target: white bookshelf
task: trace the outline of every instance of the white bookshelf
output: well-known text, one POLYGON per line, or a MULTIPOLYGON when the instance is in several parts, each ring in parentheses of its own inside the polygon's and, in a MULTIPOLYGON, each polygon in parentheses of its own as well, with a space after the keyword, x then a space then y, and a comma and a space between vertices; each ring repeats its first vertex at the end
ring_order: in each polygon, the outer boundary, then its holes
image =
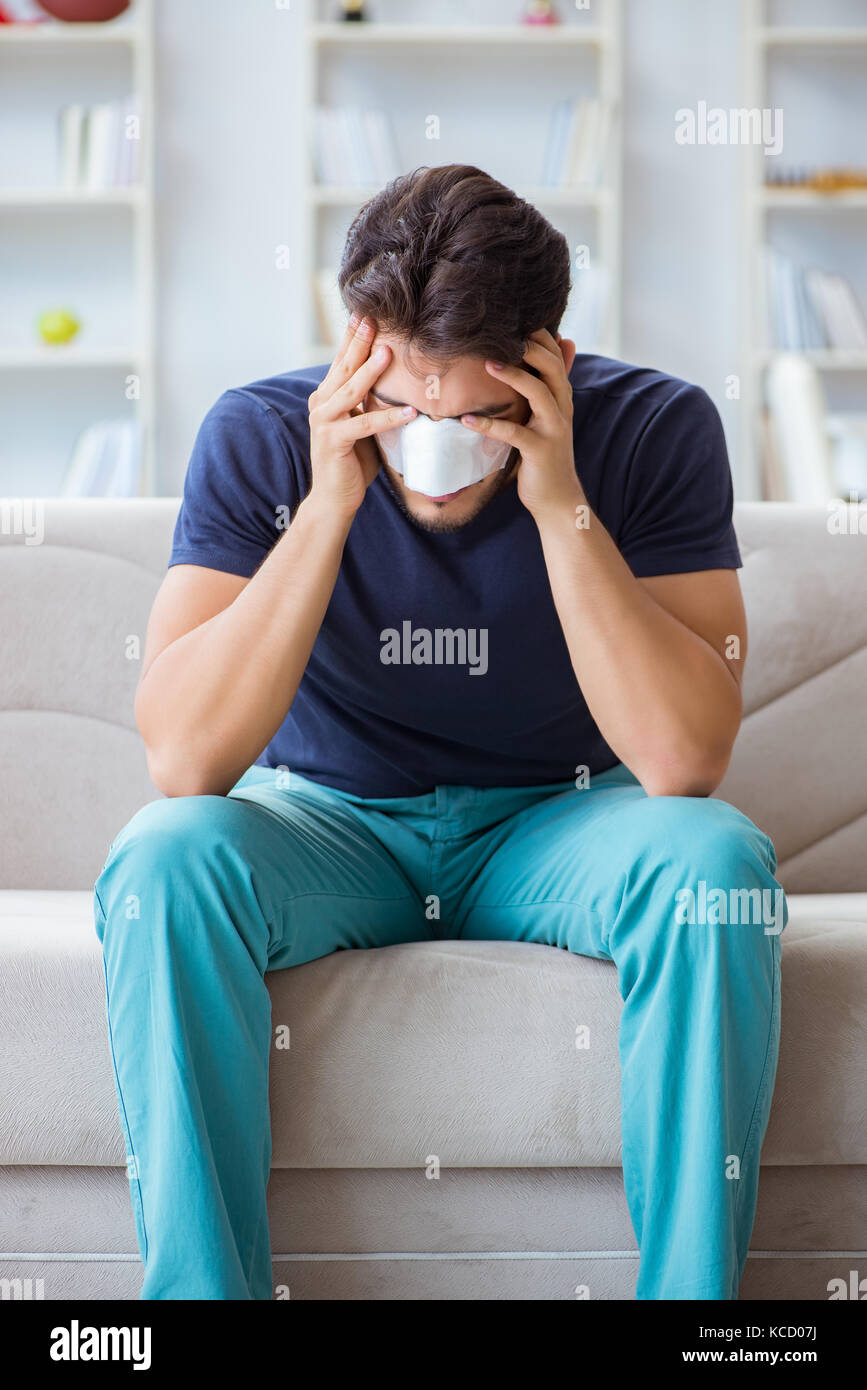
POLYGON ((801 27, 781 26, 764 26, 757 23, 754 28, 754 41, 758 47, 767 49, 772 48, 849 48, 855 46, 867 46, 867 26, 807 26, 801 27))
POLYGON ((152 493, 157 485, 154 452, 155 389, 153 308, 155 295, 154 120, 153 0, 135 0, 131 8, 116 20, 100 23, 45 21, 43 25, 0 25, 0 121, 19 120, 14 94, 2 93, 5 72, 26 71, 27 109, 20 118, 48 127, 68 98, 86 106, 105 98, 105 82, 136 96, 141 120, 138 182, 133 186, 71 190, 48 181, 32 183, 0 182, 0 226, 14 217, 20 245, 27 240, 53 248, 68 244, 72 219, 86 217, 88 288, 79 292, 75 283, 64 297, 81 314, 82 333, 69 344, 49 346, 39 343, 33 323, 39 310, 52 306, 55 297, 40 286, 40 265, 32 260, 15 275, 26 287, 15 304, 34 304, 25 326, 21 313, 6 315, 6 336, 0 322, 0 408, 7 426, 7 448, 0 465, 0 494, 22 490, 23 455, 34 462, 26 470, 30 495, 46 495, 57 488, 81 428, 102 416, 132 414, 140 426, 142 442, 142 492, 152 493), (106 329, 89 334, 93 303, 87 293, 98 293, 101 263, 113 256, 130 271, 122 290, 130 331, 115 342, 106 329), (139 397, 127 401, 127 378, 138 377, 139 397), (65 96, 60 99, 54 89, 57 73, 63 76, 65 96))
POLYGON ((482 44, 486 47, 507 45, 553 49, 571 45, 602 47, 609 41, 609 31, 595 26, 527 26, 516 24, 485 24, 445 25, 380 23, 372 20, 358 23, 311 23, 310 39, 314 46, 387 44, 407 46, 423 43, 427 46, 451 47, 457 43, 482 44))
MULTIPOLYGON (((741 218, 742 259, 740 316, 742 352, 739 493, 745 500, 762 497, 763 415, 766 371, 777 351, 769 341, 767 291, 762 263, 762 247, 775 243, 776 229, 790 225, 789 216, 809 219, 814 238, 820 234, 827 249, 825 269, 834 269, 834 234, 845 226, 856 226, 867 245, 867 188, 823 193, 806 188, 765 186, 770 161, 759 147, 744 149, 741 218)), ((867 121, 867 25, 773 23, 772 0, 741 0, 743 107, 763 109, 776 105, 772 98, 771 63, 814 63, 817 71, 810 90, 816 121, 826 120, 820 105, 833 77, 826 65, 844 55, 847 62, 863 63, 864 104, 859 113, 847 111, 847 120, 856 128, 867 121)), ((844 381, 850 409, 864 409, 867 399, 867 350, 810 349, 799 354, 823 374, 825 382, 844 381)), ((853 164, 857 160, 837 157, 829 144, 822 163, 853 164)), ((866 281, 854 286, 864 308, 866 281)), ((820 21, 830 17, 828 6, 815 13, 820 21)), ((783 162, 791 163, 784 141, 783 162)))
MULTIPOLYGON (((550 187, 517 178, 479 154, 470 138, 459 152, 441 153, 432 141, 418 158, 404 149, 398 128, 398 150, 401 172, 423 165, 463 162, 483 167, 535 205, 566 235, 573 250, 576 240, 591 247, 591 262, 605 267, 608 282, 605 321, 600 342, 578 345, 578 351, 595 350, 615 356, 619 350, 621 313, 622 29, 621 0, 601 0, 594 5, 592 22, 574 20, 545 28, 502 21, 502 9, 495 5, 465 4, 466 24, 413 22, 409 7, 400 8, 400 21, 329 22, 323 13, 335 8, 318 0, 302 0, 305 6, 305 39, 303 65, 303 105, 308 115, 305 137, 303 202, 304 242, 303 257, 307 336, 302 358, 307 365, 329 361, 336 344, 320 341, 312 283, 316 267, 336 264, 336 253, 322 259, 323 225, 327 218, 338 230, 331 245, 339 245, 355 213, 379 188, 331 186, 316 182, 312 152, 316 105, 340 104, 339 79, 332 81, 329 66, 336 63, 354 78, 353 101, 361 105, 386 108, 394 126, 399 125, 402 113, 371 83, 366 89, 353 70, 354 56, 399 62, 428 85, 442 75, 446 81, 456 55, 486 66, 485 57, 493 48, 502 91, 498 108, 505 128, 524 119, 523 107, 513 102, 517 83, 532 82, 547 119, 549 105, 558 98, 593 95, 615 104, 617 114, 610 137, 603 182, 599 187, 550 187), (562 79, 564 53, 588 64, 593 76, 590 89, 580 90, 562 79), (545 91, 545 78, 550 72, 554 96, 545 91), (488 23, 475 22, 483 10, 488 23)), ((579 293, 581 272, 573 263, 572 279, 579 293)), ((536 150, 536 165, 542 167, 544 137, 536 150)), ((419 5, 417 13, 430 13, 429 8, 419 5)))

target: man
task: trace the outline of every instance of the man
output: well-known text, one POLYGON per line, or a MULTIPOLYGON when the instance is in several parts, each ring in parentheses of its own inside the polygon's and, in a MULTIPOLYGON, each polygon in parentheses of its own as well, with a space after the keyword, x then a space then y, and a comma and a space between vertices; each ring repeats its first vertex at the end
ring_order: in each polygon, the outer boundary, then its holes
POLYGON ((441 938, 526 940, 615 961, 623 1004, 620 1038, 624 1186, 640 1250, 639 1299, 735 1299, 747 1253, 778 1050, 780 928, 709 910, 686 918, 683 894, 778 901, 772 842, 736 808, 710 796, 724 775, 741 716, 740 682, 746 641, 728 463, 718 414, 701 389, 658 372, 586 354, 556 332, 569 294, 569 247, 542 215, 474 166, 441 166, 398 178, 359 212, 348 235, 339 284, 352 318, 332 364, 227 390, 208 414, 195 441, 167 574, 152 611, 135 711, 154 781, 167 797, 144 807, 114 841, 95 889, 96 924, 104 955, 112 1052, 147 1299, 272 1297, 266 1193, 271 1153, 268 1101, 270 1010, 264 974, 344 949, 441 938))

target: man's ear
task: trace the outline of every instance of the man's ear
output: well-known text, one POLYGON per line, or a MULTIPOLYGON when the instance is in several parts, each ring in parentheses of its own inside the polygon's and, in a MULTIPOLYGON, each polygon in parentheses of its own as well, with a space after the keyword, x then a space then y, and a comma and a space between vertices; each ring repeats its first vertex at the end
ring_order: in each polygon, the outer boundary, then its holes
POLYGON ((556 334, 556 340, 563 354, 565 371, 568 375, 577 353, 575 342, 569 339, 562 338, 560 334, 556 334))

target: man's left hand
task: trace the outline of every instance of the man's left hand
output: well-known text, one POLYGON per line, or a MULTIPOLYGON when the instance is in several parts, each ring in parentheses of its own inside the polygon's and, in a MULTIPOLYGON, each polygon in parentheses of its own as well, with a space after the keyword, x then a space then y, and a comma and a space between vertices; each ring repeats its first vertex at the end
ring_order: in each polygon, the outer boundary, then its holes
POLYGON ((530 404, 530 413, 526 423, 487 417, 461 416, 461 422, 467 427, 516 447, 520 454, 517 481, 518 496, 539 524, 546 515, 573 509, 585 500, 576 472, 574 459, 572 387, 567 377, 576 353, 575 343, 542 329, 531 334, 523 361, 540 372, 539 378, 521 368, 485 361, 488 372, 524 396, 530 404))

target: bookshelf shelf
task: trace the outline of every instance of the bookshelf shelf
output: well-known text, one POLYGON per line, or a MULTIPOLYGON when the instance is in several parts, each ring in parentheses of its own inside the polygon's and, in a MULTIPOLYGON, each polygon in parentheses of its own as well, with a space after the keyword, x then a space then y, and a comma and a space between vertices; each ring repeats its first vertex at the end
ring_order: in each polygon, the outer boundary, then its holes
POLYGON ((764 189, 753 190, 754 201, 761 206, 769 209, 802 210, 833 213, 849 210, 857 211, 867 209, 867 190, 848 190, 835 193, 824 193, 803 189, 764 189))
POLYGON ((100 189, 96 190, 52 188, 0 188, 0 206, 12 207, 57 209, 62 207, 137 206, 141 204, 145 195, 143 189, 130 187, 100 189))
POLYGON ((544 48, 568 46, 599 47, 610 41, 610 32, 604 28, 575 25, 547 26, 503 25, 447 25, 366 23, 352 24, 339 23, 316 23, 310 26, 310 39, 314 45, 406 45, 410 44, 439 45, 491 44, 530 46, 544 48))
MULTIPOLYGON (((583 299, 579 288, 583 267, 572 274, 576 292, 568 310, 579 322, 578 304, 599 306, 579 319, 587 340, 579 349, 618 355, 620 334, 620 293, 623 76, 621 0, 606 0, 600 23, 535 27, 517 24, 343 23, 318 22, 324 8, 315 0, 305 0, 306 36, 303 66, 303 103, 309 114, 303 195, 308 334, 302 352, 307 365, 328 361, 336 345, 322 342, 323 335, 334 334, 340 306, 329 280, 341 234, 351 214, 388 182, 386 174, 371 186, 371 171, 394 166, 396 158, 376 147, 373 159, 362 159, 357 147, 364 142, 350 132, 355 161, 344 168, 361 170, 362 185, 341 184, 341 163, 328 136, 328 158, 313 156, 319 106, 340 110, 341 77, 350 74, 349 99, 356 109, 387 107, 400 121, 400 97, 385 96, 371 80, 369 96, 364 95, 365 64, 352 65, 355 52, 393 68, 397 48, 403 48, 408 62, 424 63, 425 90, 435 90, 438 74, 448 79, 450 62, 457 50, 470 48, 474 61, 495 46, 505 92, 524 76, 530 61, 542 102, 546 101, 548 66, 558 53, 567 55, 557 68, 563 98, 556 106, 584 109, 585 93, 596 121, 579 146, 588 165, 574 162, 575 184, 544 186, 526 181, 534 155, 525 144, 521 179, 500 171, 503 159, 475 152, 473 140, 457 141, 447 155, 437 158, 435 145, 424 158, 397 159, 398 169, 456 161, 480 164, 545 212, 577 249, 589 244, 591 266, 583 299), (606 118, 597 111, 616 112, 608 134, 607 162, 600 179, 593 142, 606 118), (335 183, 317 182, 318 173, 334 178, 335 183), (338 313, 327 310, 335 302, 338 313)), ((543 170, 544 134, 539 138, 537 169, 543 170)), ((338 147, 347 143, 345 119, 338 133, 338 147)), ((521 114, 504 106, 503 122, 521 114)), ((473 113, 471 125, 485 113, 473 113)), ((548 177, 549 160, 541 177, 548 177)), ((405 97, 411 111, 413 97, 405 97)))
POLYGON ((84 425, 114 416, 136 422, 141 442, 140 491, 147 495, 157 488, 154 446, 155 395, 154 296, 155 273, 154 126, 154 0, 133 0, 133 7, 118 20, 99 23, 0 24, 0 63, 20 66, 26 54, 27 83, 33 95, 28 107, 29 118, 45 125, 76 106, 88 114, 116 98, 120 81, 138 106, 140 142, 136 182, 112 184, 112 177, 123 178, 124 161, 117 159, 103 167, 76 165, 81 186, 65 186, 64 161, 76 144, 60 145, 56 174, 49 162, 34 172, 35 184, 0 186, 0 214, 5 232, 14 225, 17 251, 15 318, 0 326, 0 375, 4 394, 0 406, 7 440, 0 472, 0 494, 10 486, 3 470, 20 471, 19 453, 11 439, 29 439, 53 476, 33 478, 35 496, 54 490, 84 425), (81 212, 97 214, 71 239, 88 287, 75 307, 83 321, 82 340, 55 346, 41 344, 33 326, 39 312, 65 299, 68 276, 58 276, 54 246, 62 246, 71 218, 81 212), (119 270, 117 305, 102 288, 100 272, 105 257, 119 270), (62 60, 67 96, 59 95, 55 75, 62 60), (23 384, 29 372, 40 385, 23 384), (110 209, 129 209, 114 219, 110 209), (106 87, 101 70, 111 74, 106 87), (86 186, 97 179, 106 186, 86 186))
POLYGON ((842 47, 867 46, 867 26, 787 27, 763 27, 755 29, 755 42, 761 48, 790 47, 810 48, 814 47, 837 48, 842 47))
MULTIPOLYGON (((574 189, 539 186, 519 189, 520 196, 533 203, 571 207, 595 207, 610 203, 610 190, 603 188, 574 189)), ((359 206, 378 191, 377 187, 332 186, 313 184, 307 188, 307 196, 315 204, 328 207, 359 206)))
POLYGON ((98 349, 80 348, 74 345, 54 347, 40 347, 0 350, 0 370, 30 370, 35 369, 58 370, 81 369, 101 369, 115 367, 133 367, 139 362, 140 354, 133 349, 114 348, 98 349))
MULTIPOLYGON (((853 350, 813 349, 799 351, 798 355, 806 359, 819 370, 827 372, 841 371, 848 372, 858 372, 867 371, 867 350, 853 350)), ((754 362, 763 368, 783 349, 759 349, 754 354, 754 362)))
POLYGON ((102 23, 64 23, 8 24, 0 25, 0 45, 8 44, 25 47, 44 48, 56 46, 67 46, 124 44, 133 45, 140 41, 144 29, 139 24, 109 22, 102 23))

